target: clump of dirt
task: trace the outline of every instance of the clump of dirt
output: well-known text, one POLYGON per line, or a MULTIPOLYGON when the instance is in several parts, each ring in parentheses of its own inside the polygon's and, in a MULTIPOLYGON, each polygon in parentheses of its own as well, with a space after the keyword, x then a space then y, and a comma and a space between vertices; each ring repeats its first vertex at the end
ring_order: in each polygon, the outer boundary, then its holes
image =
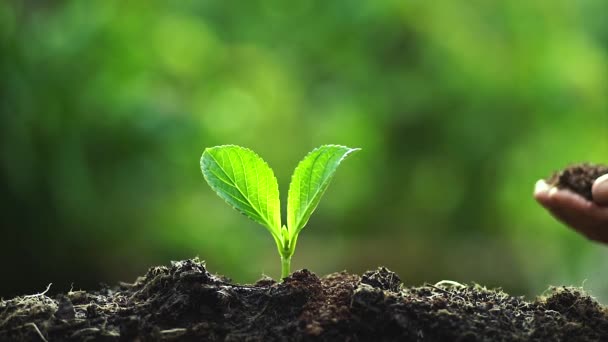
POLYGON ((531 302, 500 291, 448 282, 409 288, 404 287, 396 274, 383 267, 360 276, 341 272, 320 278, 306 270, 297 271, 280 284, 266 277, 251 285, 233 284, 223 277, 211 274, 198 259, 173 262, 170 267, 154 267, 132 284, 122 284, 113 288, 104 288, 96 292, 72 291, 52 298, 41 294, 0 301, 0 341, 99 341, 202 341, 596 341, 608 337, 608 310, 578 288, 551 288, 550 294, 531 302))
POLYGON ((608 174, 608 165, 593 164, 587 163, 583 163, 581 164, 575 164, 555 173, 547 179, 547 184, 554 186, 561 189, 567 189, 579 194, 591 202, 593 200, 591 188, 596 179, 605 174, 608 174))

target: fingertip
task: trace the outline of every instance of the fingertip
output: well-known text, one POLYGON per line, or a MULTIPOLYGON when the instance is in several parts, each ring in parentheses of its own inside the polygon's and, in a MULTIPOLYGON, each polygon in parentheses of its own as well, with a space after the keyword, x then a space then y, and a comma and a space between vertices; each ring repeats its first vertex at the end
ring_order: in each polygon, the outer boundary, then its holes
POLYGON ((543 205, 547 206, 549 203, 549 195, 551 188, 546 182, 545 180, 541 179, 536 182, 534 190, 534 197, 537 201, 543 205))
POLYGON ((608 206, 608 174, 606 174, 596 179, 592 187, 592 194, 593 200, 596 204, 604 206, 608 206))
POLYGON ((549 188, 550 188, 548 184, 542 179, 541 179, 536 182, 534 190, 534 195, 537 196, 545 193, 548 192, 549 188))

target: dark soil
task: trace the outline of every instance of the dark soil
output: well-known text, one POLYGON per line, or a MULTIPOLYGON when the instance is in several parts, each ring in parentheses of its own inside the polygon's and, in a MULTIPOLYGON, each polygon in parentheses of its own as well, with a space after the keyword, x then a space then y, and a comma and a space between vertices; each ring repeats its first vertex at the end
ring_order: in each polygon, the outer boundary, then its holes
POLYGON ((411 288, 402 287, 399 277, 385 268, 367 272, 362 276, 345 273, 336 273, 320 278, 306 270, 297 271, 280 284, 266 277, 252 285, 233 284, 223 277, 210 274, 199 260, 194 259, 171 263, 170 267, 153 267, 133 284, 122 284, 115 288, 105 288, 97 292, 73 291, 51 298, 41 294, 0 301, 0 341, 9 341, 254 341, 606 341, 608 337, 608 310, 581 290, 573 288, 552 288, 547 296, 530 302, 500 291, 448 282, 411 288))
POLYGON ((560 171, 554 173, 546 182, 550 185, 555 186, 561 189, 567 189, 579 194, 590 201, 593 200, 591 189, 593 184, 596 179, 605 174, 608 174, 608 165, 600 165, 585 163, 572 165, 560 171))

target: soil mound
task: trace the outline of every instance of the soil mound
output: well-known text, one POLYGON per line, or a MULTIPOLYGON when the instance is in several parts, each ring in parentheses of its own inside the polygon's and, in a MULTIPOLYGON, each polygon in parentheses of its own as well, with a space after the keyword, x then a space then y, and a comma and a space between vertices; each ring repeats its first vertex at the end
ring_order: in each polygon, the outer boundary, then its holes
POLYGON ((96 292, 73 291, 50 298, 41 294, 0 301, 0 341, 7 341, 322 341, 599 341, 608 339, 608 311, 580 289, 572 288, 552 288, 549 295, 530 302, 500 291, 448 282, 405 289, 396 274, 382 267, 359 276, 342 272, 320 278, 306 270, 297 271, 280 284, 266 277, 251 285, 233 284, 226 278, 209 273, 202 261, 192 259, 172 263, 169 267, 154 267, 132 284, 121 284, 114 288, 104 288, 96 292))

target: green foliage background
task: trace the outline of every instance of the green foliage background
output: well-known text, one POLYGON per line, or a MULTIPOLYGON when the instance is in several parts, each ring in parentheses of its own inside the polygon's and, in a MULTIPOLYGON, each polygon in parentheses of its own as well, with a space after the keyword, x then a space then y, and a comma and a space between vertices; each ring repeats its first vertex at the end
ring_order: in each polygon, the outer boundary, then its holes
POLYGON ((292 263, 295 269, 306 267, 320 274, 342 270, 360 272, 383 264, 399 273, 407 285, 448 279, 502 287, 515 294, 537 295, 550 284, 583 285, 606 302, 608 298, 608 248, 596 245, 564 228, 534 203, 531 194, 535 180, 574 161, 608 162, 608 3, 600 0, 568 1, 334 1, 74 1, 0 1, 0 270, 0 297, 39 292, 51 281, 55 291, 96 287, 98 282, 131 281, 150 266, 197 255, 206 260, 210 269, 241 282, 254 282, 262 273, 279 276, 279 256, 267 231, 230 209, 204 182, 198 163, 204 147, 230 143, 253 148, 274 168, 281 189, 287 189, 292 169, 309 150, 322 144, 333 143, 364 148, 341 169, 301 237, 292 263))

